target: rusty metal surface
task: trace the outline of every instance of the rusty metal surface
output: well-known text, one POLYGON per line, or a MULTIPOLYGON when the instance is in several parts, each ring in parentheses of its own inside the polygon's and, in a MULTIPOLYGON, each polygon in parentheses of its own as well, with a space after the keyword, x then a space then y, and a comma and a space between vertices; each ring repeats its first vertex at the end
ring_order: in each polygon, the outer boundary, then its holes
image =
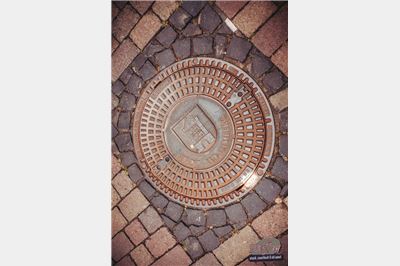
POLYGON ((133 123, 133 137, 135 152, 147 179, 166 196, 181 204, 197 208, 207 208, 218 207, 237 200, 253 188, 266 171, 271 159, 274 145, 275 131, 272 113, 266 98, 260 88, 252 78, 236 66, 225 61, 212 58, 197 57, 179 61, 159 73, 142 92, 135 111, 133 123))

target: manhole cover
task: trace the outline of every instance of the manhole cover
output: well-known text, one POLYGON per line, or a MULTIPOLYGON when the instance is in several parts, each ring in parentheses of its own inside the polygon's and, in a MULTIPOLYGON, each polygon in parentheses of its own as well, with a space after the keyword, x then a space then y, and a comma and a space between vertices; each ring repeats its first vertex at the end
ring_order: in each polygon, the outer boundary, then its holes
POLYGON ((256 185, 267 169, 271 158, 274 144, 274 125, 272 113, 264 94, 253 79, 237 67, 227 62, 211 58, 190 58, 176 63, 159 73, 143 91, 137 105, 134 117, 133 130, 134 148, 142 169, 150 182, 160 191, 168 197, 181 204, 197 208, 211 208, 227 204, 241 197, 256 185))

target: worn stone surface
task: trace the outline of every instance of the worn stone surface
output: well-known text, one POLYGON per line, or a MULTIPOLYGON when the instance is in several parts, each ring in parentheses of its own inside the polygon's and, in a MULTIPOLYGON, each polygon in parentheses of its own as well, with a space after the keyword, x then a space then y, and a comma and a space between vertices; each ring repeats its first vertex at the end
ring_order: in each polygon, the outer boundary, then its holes
POLYGON ((157 72, 157 71, 154 66, 153 66, 149 60, 147 60, 144 65, 143 65, 139 71, 139 73, 144 81, 146 81, 153 77, 157 72))
POLYGON ((154 232, 163 225, 163 222, 161 218, 157 212, 154 208, 150 206, 143 212, 139 215, 139 219, 142 223, 146 229, 149 233, 153 233, 154 232))
POLYGON ((276 204, 271 208, 258 217, 252 222, 252 226, 261 237, 275 237, 287 230, 288 224, 288 213, 287 209, 284 204, 276 204))
POLYGON ((116 81, 121 74, 129 65, 135 57, 136 57, 140 50, 138 49, 130 39, 126 38, 119 46, 114 52, 112 56, 112 82, 116 81))
POLYGON ((161 215, 162 218, 166 226, 171 230, 173 229, 176 224, 176 223, 166 216, 165 215, 161 215))
POLYGON ((284 110, 279 113, 280 125, 280 130, 284 132, 287 132, 288 130, 288 109, 287 109, 285 110, 284 110))
POLYGON ((253 76, 257 78, 267 71, 273 66, 272 62, 261 53, 259 52, 253 52, 251 55, 251 59, 249 67, 249 71, 253 76))
POLYGON ((206 219, 204 212, 202 210, 186 209, 186 213, 187 223, 191 225, 201 226, 205 225, 206 219))
POLYGON ((177 239, 178 242, 180 242, 185 239, 192 234, 188 227, 187 227, 182 223, 180 223, 176 225, 173 230, 173 233, 177 239))
POLYGON ((121 112, 119 116, 118 123, 118 129, 121 130, 129 130, 130 126, 131 116, 130 112, 121 112))
POLYGON ((177 1, 155 1, 155 2, 152 7, 152 10, 164 21, 168 20, 169 17, 175 10, 179 5, 179 2, 177 1))
POLYGON ((132 164, 128 169, 128 173, 131 180, 137 184, 138 182, 144 178, 143 174, 139 167, 136 164, 132 164))
POLYGON ((149 204, 147 200, 140 191, 136 188, 123 199, 118 205, 121 211, 126 218, 130 221, 135 218, 136 218, 138 214, 142 212, 149 204))
POLYGON ((168 265, 175 266, 186 266, 190 265, 192 261, 191 260, 180 245, 177 245, 171 250, 153 264, 152 266, 164 266, 168 265))
POLYGON ((112 54, 114 52, 117 47, 118 47, 119 43, 113 36, 112 39, 112 54))
POLYGON ((133 244, 137 246, 139 244, 148 237, 148 233, 147 232, 143 226, 139 221, 138 219, 134 219, 124 230, 127 235, 132 242, 133 244))
POLYGON ((123 257, 130 252, 130 251, 133 247, 132 243, 129 240, 123 232, 119 232, 112 240, 112 258, 116 261, 120 260, 123 257))
POLYGON ((164 196, 160 194, 161 195, 154 196, 151 200, 152 205, 156 208, 158 209, 162 209, 167 206, 168 202, 168 199, 164 196))
POLYGON ((198 236, 206 231, 208 229, 204 226, 199 226, 191 225, 189 228, 194 236, 198 236))
POLYGON ((133 95, 129 93, 123 92, 121 96, 120 105, 120 106, 122 109, 123 110, 130 111, 134 109, 136 102, 136 97, 133 95))
POLYGON ((215 54, 217 58, 222 58, 223 56, 226 52, 226 45, 227 41, 226 37, 221 35, 216 35, 214 39, 214 44, 215 54))
POLYGON ((204 6, 206 3, 206 1, 183 1, 182 4, 182 8, 186 10, 189 14, 193 16, 193 17, 197 15, 204 6))
POLYGON ((232 266, 236 264, 246 258, 250 253, 250 247, 258 242, 258 238, 256 234, 251 228, 250 226, 246 226, 246 227, 239 231, 239 233, 233 236, 220 245, 217 249, 213 251, 218 260, 222 262, 223 265, 232 266))
POLYGON ((119 98, 113 94, 112 95, 112 109, 116 108, 118 106, 119 102, 119 98))
POLYGON ((285 89, 273 95, 269 98, 270 102, 274 108, 280 111, 288 107, 288 89, 285 89))
POLYGON ((218 237, 224 237, 231 233, 233 229, 230 225, 226 225, 226 226, 214 228, 213 230, 218 237))
POLYGON ((270 19, 261 27, 253 37, 252 41, 257 48, 262 51, 265 55, 269 57, 281 46, 284 41, 288 39, 288 9, 286 4, 270 19))
POLYGON ((286 41, 273 55, 271 59, 274 64, 287 76, 288 76, 288 41, 286 41))
POLYGON ((156 192, 154 188, 149 184, 147 180, 145 180, 139 184, 140 191, 144 194, 146 198, 150 200, 151 198, 155 193, 156 192))
POLYGON ((116 138, 115 136, 115 142, 117 145, 120 152, 123 152, 128 151, 133 149, 133 145, 131 139, 131 137, 129 133, 121 133, 123 134, 119 134, 116 138))
POLYGON ((125 171, 122 171, 112 180, 112 184, 114 187, 118 192, 121 197, 125 197, 135 186, 132 182, 128 175, 128 173, 124 170, 125 171))
POLYGON ((281 190, 280 186, 271 180, 269 179, 264 178, 259 181, 259 182, 255 188, 255 190, 260 197, 269 204, 273 203, 275 199, 279 194, 281 190))
POLYGON ((276 93, 281 87, 285 84, 286 80, 285 76, 277 69, 273 67, 272 71, 271 71, 264 76, 262 81, 265 86, 267 89, 267 93, 268 95, 276 93))
POLYGON ((132 69, 128 67, 128 68, 125 69, 121 75, 119 79, 120 80, 126 85, 130 79, 133 73, 132 69))
POLYGON ((205 252, 209 252, 209 251, 213 250, 218 247, 220 243, 219 240, 212 230, 209 230, 203 234, 198 238, 205 252))
POLYGON ((285 235, 279 238, 279 239, 281 246, 279 253, 283 255, 283 260, 271 262, 268 266, 284 266, 288 265, 288 235, 285 235))
POLYGON ((158 257, 164 254, 166 251, 174 246, 176 242, 172 235, 168 232, 167 228, 164 227, 160 229, 146 240, 146 246, 149 250, 153 256, 158 257))
POLYGON ((142 15, 147 11, 153 2, 154 1, 130 1, 130 4, 142 15))
POLYGON ((127 222, 126 220, 120 212, 118 208, 114 208, 112 211, 112 236, 113 236, 122 229, 126 226, 127 222))
POLYGON ((188 13, 181 8, 179 8, 170 16, 169 20, 170 24, 174 26, 176 28, 180 30, 182 30, 186 25, 190 19, 191 17, 188 13))
POLYGON ((205 32, 212 33, 222 21, 221 20, 218 14, 208 5, 206 5, 199 15, 199 24, 203 31, 205 32))
POLYGON ((194 262, 193 266, 222 266, 218 261, 213 254, 214 253, 208 253, 201 258, 195 263, 194 262))
POLYGON ((246 59, 248 53, 251 48, 251 43, 245 39, 235 36, 234 36, 231 41, 229 46, 227 50, 227 56, 239 61, 242 62, 246 59))
POLYGON ((246 1, 216 1, 216 5, 227 15, 230 19, 234 17, 239 10, 246 4, 246 1))
POLYGON ((202 34, 202 30, 200 28, 198 24, 189 23, 186 27, 183 32, 182 32, 184 36, 189 37, 196 36, 202 34))
POLYGON ((233 22, 237 28, 241 31, 249 38, 255 31, 260 26, 275 12, 277 8, 272 2, 268 1, 250 1, 235 17, 233 22))
POLYGON ((127 1, 113 1, 113 4, 117 6, 120 10, 121 9, 129 2, 127 1))
POLYGON ((202 55, 211 54, 213 51, 213 41, 212 37, 197 37, 192 39, 193 45, 193 55, 197 56, 198 55, 202 55))
POLYGON ((147 12, 139 21, 131 32, 130 37, 140 49, 143 49, 150 40, 157 32, 161 27, 161 23, 158 17, 152 12, 147 12))
POLYGON ((183 246, 184 248, 192 259, 195 260, 200 257, 204 254, 204 251, 200 243, 197 238, 193 237, 188 237, 187 239, 183 241, 183 246))
POLYGON ((165 48, 160 44, 157 42, 159 41, 154 40, 150 42, 143 51, 143 53, 146 57, 150 58, 151 57, 156 53, 161 51, 165 48))
POLYGON ((137 97, 139 96, 139 92, 142 87, 143 83, 143 81, 140 77, 135 74, 133 74, 128 82, 126 86, 126 90, 131 93, 137 97))
POLYGON ((191 44, 190 39, 177 39, 172 46, 175 53, 175 54, 179 60, 184 59, 190 56, 190 54, 191 44))
POLYGON ((156 64, 159 65, 160 69, 161 70, 173 63, 175 62, 175 57, 171 49, 167 49, 155 55, 156 64))
POLYGON ((247 216, 245 211, 243 207, 240 203, 238 203, 229 206, 225 208, 225 211, 231 224, 234 224, 236 228, 237 227, 242 227, 246 224, 247 216))
POLYGON ((177 37, 177 34, 173 28, 169 26, 167 26, 158 34, 157 34, 156 38, 159 42, 161 44, 166 47, 169 47, 177 37))
POLYGON ((130 256, 128 255, 127 255, 121 259, 117 264, 114 265, 116 266, 135 266, 135 265, 130 256))
POLYGON ((278 157, 275 162, 271 171, 272 175, 277 178, 282 180, 287 181, 288 179, 288 164, 282 157, 278 157))
POLYGON ((259 196, 256 196, 258 195, 254 193, 250 193, 244 198, 243 198, 241 202, 245 209, 249 218, 253 218, 256 216, 267 206, 265 202, 261 200, 259 196))
POLYGON ((132 258, 135 262, 137 266, 147 266, 151 264, 154 260, 153 256, 150 253, 142 243, 141 245, 135 248, 130 254, 132 258))
POLYGON ((230 34, 228 35, 232 34, 232 30, 230 29, 226 23, 222 23, 220 27, 217 31, 217 33, 225 35, 230 34))
POLYGON ((116 6, 113 2, 112 7, 112 19, 113 21, 118 14, 119 14, 120 10, 117 5, 116 6))
POLYGON ((124 84, 120 81, 118 80, 114 82, 112 86, 112 93, 118 96, 120 96, 124 89, 124 84))
POLYGON ((140 17, 139 15, 130 5, 126 5, 119 14, 113 22, 112 25, 112 32, 115 38, 120 42, 128 36, 131 30, 138 21, 140 17))
MULTIPOLYGON (((143 65, 147 59, 147 58, 143 52, 139 54, 138 54, 134 60, 133 60, 131 64, 131 68, 137 73, 139 72, 139 70, 143 65)), ((145 51, 149 46, 150 44, 146 46, 145 51)))
POLYGON ((281 135, 279 138, 279 151, 281 155, 286 157, 287 159, 288 155, 288 135, 281 135))
POLYGON ((120 197, 116 190, 115 191, 114 187, 112 187, 112 208, 117 205, 121 198, 120 197))
POLYGON ((176 222, 178 222, 181 216, 183 211, 183 207, 182 206, 178 204, 173 202, 169 202, 166 209, 165 214, 166 215, 171 219, 176 222))
POLYGON ((224 211, 225 210, 209 210, 207 214, 207 226, 214 226, 212 227, 222 226, 226 224, 226 215, 224 211))

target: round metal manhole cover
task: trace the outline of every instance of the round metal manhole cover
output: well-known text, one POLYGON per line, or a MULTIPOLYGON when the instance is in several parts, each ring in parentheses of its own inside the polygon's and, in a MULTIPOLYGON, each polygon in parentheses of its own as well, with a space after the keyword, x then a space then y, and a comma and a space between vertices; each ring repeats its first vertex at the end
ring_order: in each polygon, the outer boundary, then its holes
POLYGON ((266 171, 272 156, 275 134, 273 116, 265 95, 253 79, 239 68, 228 62, 212 58, 197 57, 179 61, 159 73, 142 92, 136 108, 133 124, 133 135, 135 152, 147 179, 166 196, 179 203, 196 208, 209 208, 221 206, 237 200, 253 188, 266 171))

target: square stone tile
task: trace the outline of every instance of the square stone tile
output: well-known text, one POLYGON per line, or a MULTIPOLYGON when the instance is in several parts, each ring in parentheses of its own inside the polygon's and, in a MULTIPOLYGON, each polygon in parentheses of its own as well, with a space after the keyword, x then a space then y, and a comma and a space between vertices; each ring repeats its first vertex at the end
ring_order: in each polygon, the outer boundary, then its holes
POLYGON ((176 245, 173 249, 168 252, 162 257, 153 264, 152 266, 164 266, 168 265, 175 266, 186 266, 190 265, 192 261, 191 260, 180 245, 176 245))
POLYGON ((170 201, 167 206, 165 213, 165 215, 169 217, 171 219, 176 222, 178 222, 181 216, 183 211, 183 207, 180 205, 171 201, 170 201))
POLYGON ((137 266, 147 266, 151 264, 154 260, 153 256, 150 253, 142 243, 141 245, 135 248, 130 254, 137 266))
POLYGON ((139 244, 148 237, 148 233, 138 219, 134 219, 124 230, 127 235, 132 242, 133 244, 137 245, 139 244))
POLYGON ((138 216, 138 214, 142 212, 149 204, 147 200, 140 191, 136 188, 125 197, 118 205, 121 211, 128 220, 130 221, 138 216))
POLYGON ((184 59, 190 56, 191 43, 190 39, 186 38, 188 39, 179 39, 175 41, 172 45, 174 51, 179 60, 184 59))
POLYGON ((218 247, 220 243, 218 237, 214 234, 212 230, 209 230, 203 234, 198 238, 205 252, 208 252, 213 250, 218 247))
POLYGON ((147 248, 148 248, 152 255, 156 257, 159 257, 165 253, 166 251, 174 246, 176 242, 172 235, 169 232, 167 228, 163 227, 147 239, 145 243, 147 248))
POLYGON ((131 251, 134 246, 132 244, 123 232, 119 232, 112 240, 112 258, 116 261, 118 261, 127 254, 131 251))
POLYGON ((150 234, 154 232, 163 225, 163 222, 160 216, 157 212, 153 207, 149 206, 146 210, 139 215, 139 219, 142 223, 146 229, 150 234))
POLYGON ((215 227, 222 226, 226 225, 227 219, 226 220, 226 215, 224 210, 209 210, 207 213, 207 226, 211 226, 215 227))
POLYGON ((184 223, 180 223, 173 228, 173 233, 175 237, 176 237, 178 242, 180 242, 187 238, 187 237, 191 235, 191 232, 188 227, 183 224, 184 223))
POLYGON ((263 211, 263 209, 267 207, 267 204, 263 201, 260 198, 256 193, 253 193, 251 192, 241 200, 242 205, 243 205, 246 210, 247 214, 248 214, 249 218, 253 218, 263 211))
POLYGON ((204 253, 204 251, 200 243, 196 237, 189 237, 182 242, 184 248, 192 259, 192 260, 196 260, 196 259, 201 257, 204 253))
POLYGON ((213 51, 213 41, 212 37, 197 37, 192 39, 193 47, 193 54, 194 56, 211 54, 213 51))
POLYGON ((266 202, 271 205, 279 195, 281 190, 280 186, 271 180, 269 179, 264 178, 262 179, 261 179, 257 185, 256 184, 255 190, 260 197, 266 202))
POLYGON ((126 220, 120 212, 118 208, 114 208, 112 211, 112 236, 113 236, 127 225, 127 221, 126 220))
POLYGON ((261 237, 275 237, 287 230, 288 226, 288 212, 286 207, 282 204, 276 204, 271 208, 258 217, 252 222, 252 226, 261 237))
POLYGON ((247 220, 247 216, 245 211, 243 207, 240 203, 236 203, 225 208, 225 211, 231 224, 233 224, 238 227, 240 228, 244 226, 245 225, 247 220))
POLYGON ((118 192, 121 197, 125 197, 135 186, 135 185, 131 180, 128 175, 127 171, 123 170, 112 180, 112 183, 114 187, 118 192))
POLYGON ((206 5, 199 15, 199 24, 203 31, 208 33, 212 33, 222 21, 218 14, 208 5, 206 5))
POLYGON ((128 169, 128 173, 130 178, 133 182, 137 184, 140 181, 144 178, 143 174, 139 167, 135 164, 132 164, 128 169))

